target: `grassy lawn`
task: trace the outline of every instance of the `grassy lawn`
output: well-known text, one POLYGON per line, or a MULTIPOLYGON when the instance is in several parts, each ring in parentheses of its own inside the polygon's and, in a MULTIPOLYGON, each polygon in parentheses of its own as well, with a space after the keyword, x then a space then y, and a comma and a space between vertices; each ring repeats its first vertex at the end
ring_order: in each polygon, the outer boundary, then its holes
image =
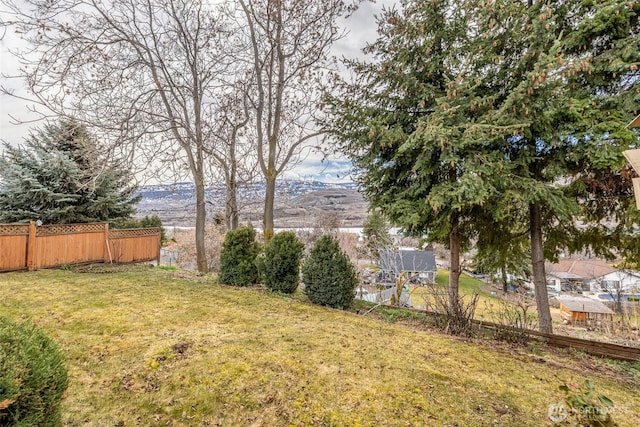
POLYGON ((544 348, 532 353, 479 344, 304 303, 256 289, 229 288, 178 273, 146 269, 105 274, 57 271, 0 274, 0 314, 17 320, 29 318, 59 342, 69 357, 70 385, 63 407, 64 426, 278 426, 282 425, 389 426, 427 425, 448 426, 546 426, 548 406, 563 399, 557 387, 565 382, 576 389, 587 377, 594 381, 597 391, 614 400, 616 421, 623 426, 640 425, 640 385, 631 378, 623 379, 603 362, 548 356, 544 348), (586 372, 584 365, 597 366, 586 372))
MULTIPOLYGON (((475 318, 484 319, 490 319, 491 315, 490 311, 496 308, 499 301, 498 297, 484 291, 481 288, 485 283, 475 278, 461 273, 459 280, 459 292, 461 296, 466 297, 466 301, 471 300, 467 296, 471 296, 474 292, 478 292, 479 296, 475 313, 475 318)), ((429 299, 430 290, 424 287, 418 286, 411 288, 412 299, 415 306, 424 306, 426 299, 429 299)), ((442 287, 444 293, 449 282, 449 276, 450 272, 446 270, 438 270, 436 278, 436 283, 442 287)))

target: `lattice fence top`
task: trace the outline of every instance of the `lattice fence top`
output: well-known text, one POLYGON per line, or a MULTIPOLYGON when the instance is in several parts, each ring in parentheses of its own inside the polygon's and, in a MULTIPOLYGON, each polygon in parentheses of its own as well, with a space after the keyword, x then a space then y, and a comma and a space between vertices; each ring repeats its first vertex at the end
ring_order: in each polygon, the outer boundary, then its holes
POLYGON ((91 223, 87 224, 75 224, 53 225, 47 225, 36 227, 36 235, 41 236, 65 234, 85 233, 104 232, 107 226, 105 223, 91 223))
POLYGON ((142 228, 138 229, 115 229, 109 230, 109 239, 122 238, 136 237, 147 236, 156 236, 160 234, 159 228, 142 228))
POLYGON ((0 224, 0 235, 29 235, 29 224, 0 224))

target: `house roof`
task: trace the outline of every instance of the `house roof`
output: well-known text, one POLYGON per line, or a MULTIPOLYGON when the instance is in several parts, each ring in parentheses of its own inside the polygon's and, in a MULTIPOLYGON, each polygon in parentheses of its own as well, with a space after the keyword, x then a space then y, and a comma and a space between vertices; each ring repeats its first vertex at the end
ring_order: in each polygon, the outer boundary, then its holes
POLYGON ((546 263, 545 268, 548 275, 554 276, 559 278, 582 279, 591 280, 616 271, 616 269, 604 260, 594 259, 586 259, 582 260, 569 258, 567 259, 560 259, 558 263, 546 263))
POLYGON ((629 123, 626 127, 629 128, 640 128, 640 115, 639 115, 629 123))
POLYGON ((558 278, 563 279, 573 279, 580 280, 583 278, 582 277, 573 273, 559 271, 561 272, 557 272, 549 273, 552 275, 558 278))
POLYGON ((391 271, 396 273, 407 272, 418 272, 437 271, 435 257, 432 251, 414 250, 403 250, 384 250, 380 251, 380 268, 384 271, 391 271))
POLYGON ((560 295, 556 297, 560 303, 572 312, 584 312, 588 313, 611 314, 615 313, 601 302, 590 298, 580 297, 576 297, 568 295, 560 295))

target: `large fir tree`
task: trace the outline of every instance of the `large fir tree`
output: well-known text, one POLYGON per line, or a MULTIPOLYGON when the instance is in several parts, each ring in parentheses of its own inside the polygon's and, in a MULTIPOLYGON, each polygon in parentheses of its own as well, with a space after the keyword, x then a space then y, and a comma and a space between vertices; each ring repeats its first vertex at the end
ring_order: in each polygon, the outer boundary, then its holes
MULTIPOLYGON (((380 20, 379 39, 366 50, 377 58, 373 64, 351 62, 358 79, 347 86, 342 98, 333 98, 334 132, 359 169, 359 179, 371 201, 399 225, 428 235, 431 240, 449 242, 452 260, 450 297, 456 296, 459 247, 476 238, 484 251, 509 252, 514 246, 494 236, 499 229, 506 238, 519 239, 523 230, 529 230, 532 266, 541 331, 552 331, 545 281, 544 260, 553 258, 561 248, 576 250, 589 246, 593 250, 605 249, 604 237, 621 237, 602 225, 602 220, 615 219, 628 199, 628 184, 620 173, 623 162, 621 151, 637 139, 624 126, 638 107, 639 3, 616 0, 597 2, 578 0, 555 1, 483 0, 402 1, 402 11, 385 11, 380 20)), ((518 240, 520 256, 528 252, 518 240)))
POLYGON ((46 224, 83 223, 107 221, 114 224, 131 217, 135 211, 134 206, 140 199, 135 194, 136 186, 131 184, 131 177, 125 169, 101 155, 96 143, 85 127, 72 120, 63 120, 56 124, 48 124, 32 133, 22 146, 4 145, 4 153, 0 160, 0 222, 26 222, 32 220, 39 220, 46 224))
POLYGON ((375 56, 376 61, 372 63, 353 61, 348 64, 357 74, 357 82, 345 84, 343 93, 331 99, 334 122, 329 125, 356 167, 357 179, 374 207, 378 207, 393 223, 402 227, 409 233, 420 236, 427 235, 431 241, 444 243, 450 248, 451 268, 449 287, 449 303, 454 313, 458 305, 458 281, 461 270, 460 253, 477 233, 475 218, 479 217, 486 202, 495 190, 492 183, 483 178, 495 174, 497 157, 485 152, 484 141, 476 136, 478 130, 476 124, 468 121, 464 111, 450 108, 447 102, 457 75, 465 65, 457 54, 459 48, 468 44, 473 24, 465 1, 437 0, 429 2, 405 1, 401 11, 394 9, 385 11, 379 21, 379 39, 367 48, 366 52, 375 56))
MULTIPOLYGON (((614 0, 599 2, 578 0, 556 1, 530 1, 496 0, 489 7, 481 1, 476 11, 478 35, 466 49, 468 68, 458 76, 456 90, 473 87, 472 97, 460 96, 452 102, 452 108, 473 108, 483 110, 477 119, 487 124, 484 138, 492 151, 501 153, 504 164, 503 180, 496 184, 499 189, 491 203, 494 229, 520 230, 522 222, 513 220, 524 216, 529 231, 532 268, 540 328, 547 333, 552 331, 544 266, 545 259, 555 259, 562 248, 571 251, 588 249, 604 255, 621 242, 624 230, 604 226, 606 222, 619 223, 630 195, 629 182, 620 172, 624 162, 621 151, 638 140, 633 133, 625 129, 633 111, 638 109, 638 66, 640 59, 639 3, 614 0), (513 128, 513 132, 501 132, 498 127, 513 128)), ((498 252, 509 248, 501 240, 488 248, 498 252)))

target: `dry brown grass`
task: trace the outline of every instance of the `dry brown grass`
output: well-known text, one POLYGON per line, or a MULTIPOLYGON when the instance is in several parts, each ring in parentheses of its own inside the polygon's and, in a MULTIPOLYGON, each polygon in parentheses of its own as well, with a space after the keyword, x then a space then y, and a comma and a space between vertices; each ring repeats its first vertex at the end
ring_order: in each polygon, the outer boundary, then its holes
MULTIPOLYGON (((15 319, 30 318, 56 339, 68 354, 71 384, 64 402, 64 424, 70 426, 170 426, 389 425, 481 426, 486 425, 538 426, 546 424, 548 405, 562 399, 558 387, 562 382, 580 386, 585 377, 573 362, 554 356, 513 352, 334 310, 314 306, 256 289, 240 289, 215 285, 209 278, 156 270, 144 269, 106 274, 53 271, 0 274, 0 313, 15 319)), ((639 384, 612 378, 609 372, 592 369, 586 375, 595 382, 597 390, 613 400, 619 425, 640 425, 639 384)))

